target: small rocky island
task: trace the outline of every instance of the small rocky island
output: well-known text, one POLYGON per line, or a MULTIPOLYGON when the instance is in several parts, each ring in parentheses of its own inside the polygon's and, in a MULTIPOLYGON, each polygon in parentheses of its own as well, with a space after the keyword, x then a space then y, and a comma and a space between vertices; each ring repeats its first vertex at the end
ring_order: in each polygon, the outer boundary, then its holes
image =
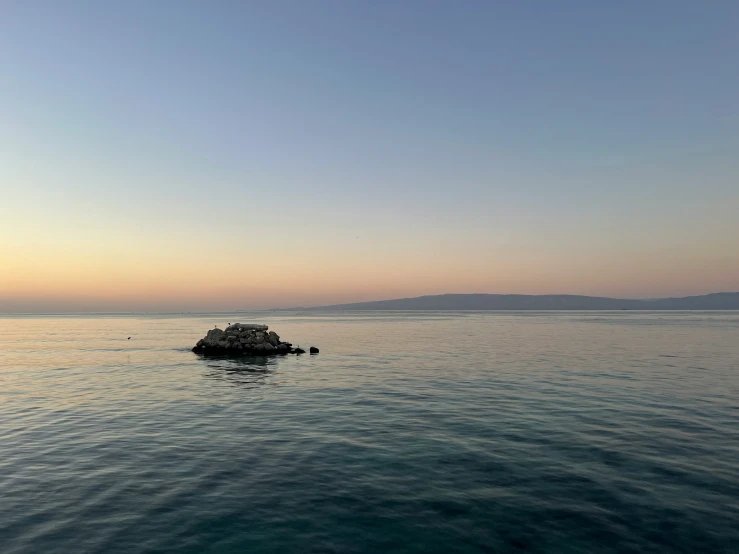
MULTIPOLYGON (((217 328, 210 330, 204 338, 198 341, 192 351, 200 354, 261 355, 286 354, 293 353, 298 355, 306 352, 299 348, 293 348, 291 343, 281 341, 279 336, 273 331, 269 331, 267 325, 253 324, 243 324, 237 323, 227 327, 225 331, 217 328)), ((318 353, 318 348, 311 347, 311 354, 318 353)))

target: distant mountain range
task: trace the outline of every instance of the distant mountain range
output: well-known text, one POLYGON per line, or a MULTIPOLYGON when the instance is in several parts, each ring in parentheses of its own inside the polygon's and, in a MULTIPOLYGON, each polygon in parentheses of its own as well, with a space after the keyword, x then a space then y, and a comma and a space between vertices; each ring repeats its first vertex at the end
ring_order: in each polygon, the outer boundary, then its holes
POLYGON ((297 311, 324 310, 739 310, 739 292, 727 292, 687 297, 643 300, 571 295, 528 295, 506 294, 449 294, 389 300, 332 305, 306 308, 290 308, 297 311))

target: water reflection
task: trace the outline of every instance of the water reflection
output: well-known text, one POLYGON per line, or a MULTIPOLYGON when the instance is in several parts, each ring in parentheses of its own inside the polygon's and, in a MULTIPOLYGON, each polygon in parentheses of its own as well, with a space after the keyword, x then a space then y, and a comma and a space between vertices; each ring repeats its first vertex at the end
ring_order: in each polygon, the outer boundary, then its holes
POLYGON ((243 356, 237 357, 204 358, 207 364, 207 369, 205 377, 227 382, 236 386, 249 386, 272 385, 276 384, 274 379, 280 358, 271 356, 243 356))

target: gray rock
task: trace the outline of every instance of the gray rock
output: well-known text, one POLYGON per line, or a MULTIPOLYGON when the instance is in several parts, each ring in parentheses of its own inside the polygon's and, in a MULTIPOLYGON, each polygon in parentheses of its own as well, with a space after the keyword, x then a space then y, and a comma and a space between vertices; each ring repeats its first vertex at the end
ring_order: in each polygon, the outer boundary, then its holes
POLYGON ((205 339, 207 340, 218 341, 225 335, 224 331, 221 330, 217 328, 210 330, 206 335, 205 339))
POLYGON ((301 349, 293 350, 291 343, 281 341, 279 335, 273 331, 268 331, 268 326, 255 324, 240 324, 229 325, 225 331, 217 328, 209 330, 204 338, 199 340, 193 350, 195 352, 210 354, 221 354, 225 353, 238 354, 246 352, 266 354, 283 354, 291 352, 304 353, 301 349))
POLYGON ((224 339, 225 335, 224 331, 216 328, 209 331, 204 339, 204 346, 215 347, 219 345, 220 341, 224 339))

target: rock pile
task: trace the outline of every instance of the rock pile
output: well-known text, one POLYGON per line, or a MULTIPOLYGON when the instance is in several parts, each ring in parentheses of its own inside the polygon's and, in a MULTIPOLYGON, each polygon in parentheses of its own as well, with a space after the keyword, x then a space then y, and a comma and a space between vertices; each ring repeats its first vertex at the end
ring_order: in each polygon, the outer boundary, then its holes
POLYGON ((212 354, 256 354, 260 355, 275 354, 302 353, 302 349, 293 349, 291 343, 281 341, 279 335, 272 331, 268 331, 268 325, 244 324, 237 323, 227 327, 225 331, 217 328, 210 330, 205 337, 197 342, 192 352, 212 354))

